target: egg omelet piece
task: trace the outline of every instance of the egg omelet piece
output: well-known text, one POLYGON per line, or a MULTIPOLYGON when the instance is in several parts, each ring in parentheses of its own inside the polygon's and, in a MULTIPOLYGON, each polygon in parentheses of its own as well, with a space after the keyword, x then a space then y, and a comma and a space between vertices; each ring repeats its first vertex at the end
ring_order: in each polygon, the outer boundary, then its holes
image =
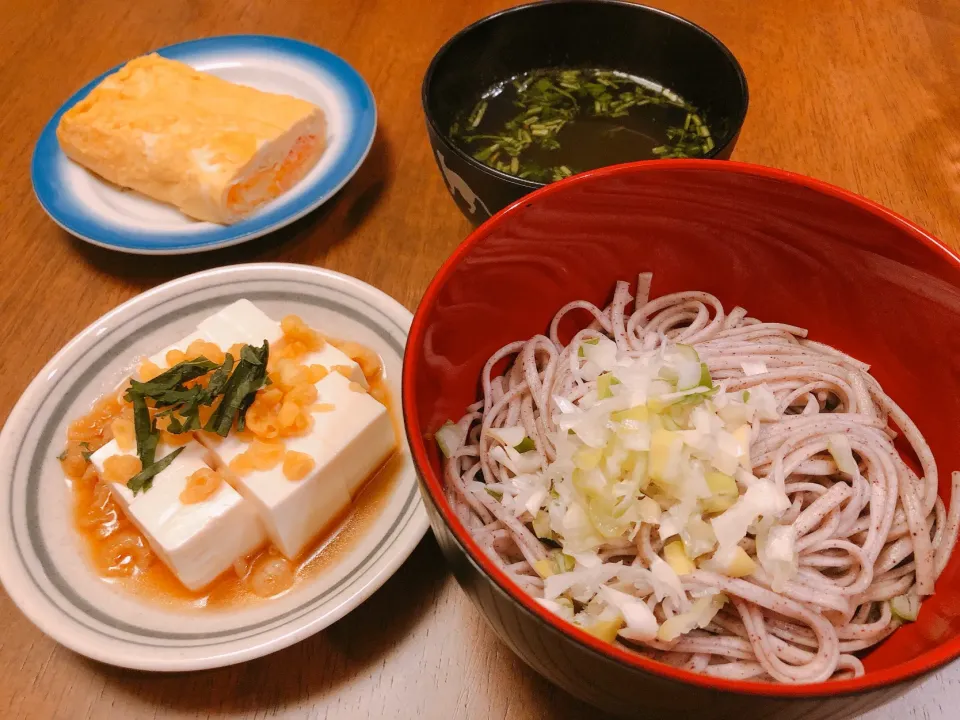
POLYGON ((322 109, 304 100, 232 83, 153 53, 131 61, 105 79, 61 117, 56 137, 67 157, 113 183, 175 206, 192 218, 223 224, 235 223, 294 186, 317 162, 326 148, 326 124, 322 109))

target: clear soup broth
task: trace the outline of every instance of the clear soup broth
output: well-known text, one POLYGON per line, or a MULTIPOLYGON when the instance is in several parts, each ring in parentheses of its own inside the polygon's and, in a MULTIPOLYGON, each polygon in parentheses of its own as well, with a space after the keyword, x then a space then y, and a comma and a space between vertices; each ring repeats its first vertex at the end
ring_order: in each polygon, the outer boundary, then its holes
POLYGON ((449 137, 466 152, 493 169, 536 182, 552 182, 579 172, 624 162, 663 158, 703 157, 716 146, 705 117, 699 110, 671 90, 653 82, 617 71, 598 69, 536 69, 488 89, 473 107, 461 114, 450 128, 449 137))

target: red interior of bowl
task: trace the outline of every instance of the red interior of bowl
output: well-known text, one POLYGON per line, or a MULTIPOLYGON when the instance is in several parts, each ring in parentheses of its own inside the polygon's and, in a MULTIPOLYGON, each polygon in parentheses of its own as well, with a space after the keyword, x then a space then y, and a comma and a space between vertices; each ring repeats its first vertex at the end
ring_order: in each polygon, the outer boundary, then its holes
MULTIPOLYGON (((780 171, 737 163, 684 160, 638 163, 599 170, 540 190, 500 213, 472 234, 445 263, 430 286, 416 314, 408 343, 404 371, 404 414, 415 458, 443 517, 485 571, 544 621, 567 629, 497 570, 470 538, 443 498, 439 456, 431 434, 447 419, 457 419, 477 397, 480 372, 488 356, 508 342, 544 332, 557 309, 575 298, 605 305, 617 279, 634 280, 639 271, 654 271, 653 296, 681 290, 702 290, 715 294, 728 309, 741 304, 756 318, 805 326, 813 338, 833 345, 871 364, 874 376, 915 421, 933 449, 939 465, 941 497, 948 499, 950 471, 960 468, 957 420, 960 410, 960 259, 915 225, 869 201, 820 182, 780 171)), ((707 678, 654 662, 603 643, 582 632, 571 631, 578 640, 628 663, 660 674, 716 688, 772 695, 826 695, 875 687, 921 673, 960 655, 960 551, 956 552, 937 584, 937 594, 925 602, 918 622, 902 628, 865 658, 866 675, 856 679, 795 687, 707 678)))

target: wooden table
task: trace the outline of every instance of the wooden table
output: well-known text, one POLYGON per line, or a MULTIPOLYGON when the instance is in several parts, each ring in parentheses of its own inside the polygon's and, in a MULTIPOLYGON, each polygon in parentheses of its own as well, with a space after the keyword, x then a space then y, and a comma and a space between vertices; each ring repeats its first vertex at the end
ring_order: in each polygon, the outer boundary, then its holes
MULTIPOLYGON (((466 24, 510 3, 493 0, 351 0, 138 0, 129 3, 112 0, 4 0, 0 25, 0 265, 0 422, 31 378, 65 341, 103 313, 146 288, 198 269, 249 261, 280 260, 318 265, 357 276, 414 308, 434 271, 470 229, 449 198, 429 153, 419 102, 420 81, 430 59, 444 40, 466 24), (364 75, 377 98, 381 124, 371 154, 355 178, 328 205, 284 231, 241 246, 192 257, 146 259, 99 250, 71 238, 46 217, 31 192, 28 161, 41 127, 66 97, 95 74, 136 55, 176 41, 225 33, 269 33, 302 38, 341 55, 364 75)), ((437 546, 428 536, 398 573, 362 607, 323 633, 272 656, 231 668, 176 676, 151 675, 106 667, 68 652, 33 628, 0 591, 0 718, 13 718, 296 717, 351 718, 580 718, 596 714, 534 675, 495 639, 443 567, 437 546)), ((956 249, 960 245, 960 3, 956 0, 711 0, 664 0, 653 3, 692 19, 718 35, 740 59, 750 80, 751 108, 734 158, 802 172, 866 195, 918 222, 956 249)), ((959 663, 937 675, 892 704, 867 714, 869 719, 955 717, 960 695, 959 663)))

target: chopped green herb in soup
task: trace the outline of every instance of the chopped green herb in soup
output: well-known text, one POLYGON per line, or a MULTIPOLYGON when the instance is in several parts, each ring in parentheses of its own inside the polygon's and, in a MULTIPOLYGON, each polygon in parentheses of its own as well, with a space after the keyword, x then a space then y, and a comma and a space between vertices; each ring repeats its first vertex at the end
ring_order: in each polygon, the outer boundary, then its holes
POLYGON ((586 69, 534 70, 490 89, 469 112, 465 112, 450 128, 450 137, 474 158, 499 171, 537 182, 553 182, 575 173, 617 163, 646 159, 701 157, 716 146, 705 119, 698 109, 667 88, 617 71, 586 69))

